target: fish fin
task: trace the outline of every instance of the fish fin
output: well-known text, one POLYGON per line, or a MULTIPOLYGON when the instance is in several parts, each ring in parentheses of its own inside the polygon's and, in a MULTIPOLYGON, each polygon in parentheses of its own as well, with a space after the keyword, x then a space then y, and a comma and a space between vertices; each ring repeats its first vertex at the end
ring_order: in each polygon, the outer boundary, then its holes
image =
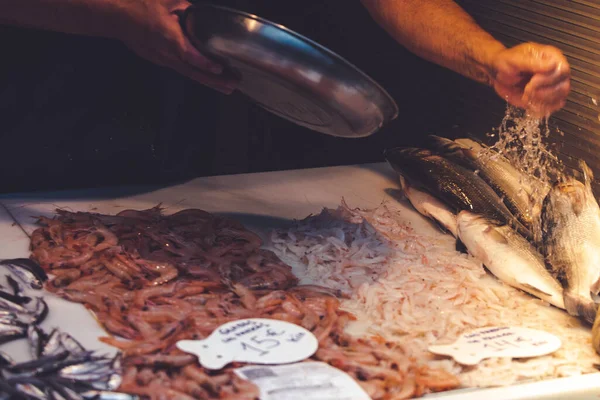
POLYGON ((499 243, 507 244, 508 242, 506 237, 499 231, 493 226, 489 225, 483 232, 483 233, 495 241, 499 243))
POLYGON ((455 250, 458 252, 468 254, 468 250, 465 244, 458 238, 457 238, 455 246, 455 250))
POLYGON ((527 288, 527 291, 531 292, 533 294, 539 294, 551 297, 552 295, 529 284, 525 283, 519 283, 520 286, 527 288))
POLYGON ((584 182, 586 185, 594 180, 594 174, 592 170, 587 164, 584 160, 579 160, 579 163, 584 175, 584 182))
POLYGON ((596 315, 597 311, 597 306, 594 301, 590 298, 586 298, 572 292, 565 291, 563 297, 564 297, 565 307, 567 311, 570 315, 582 317, 583 319, 593 325, 596 315))

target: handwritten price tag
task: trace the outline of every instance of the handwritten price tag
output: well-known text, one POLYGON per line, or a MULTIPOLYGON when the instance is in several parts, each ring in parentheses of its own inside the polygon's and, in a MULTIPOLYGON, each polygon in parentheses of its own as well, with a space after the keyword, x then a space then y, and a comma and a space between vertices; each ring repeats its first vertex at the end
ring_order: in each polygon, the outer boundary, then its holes
POLYGON ((220 369, 229 363, 234 361, 261 364, 283 364, 301 361, 313 355, 318 348, 318 342, 315 336, 309 331, 300 326, 280 320, 255 318, 228 322, 218 328, 207 338, 203 340, 185 340, 177 342, 176 346, 181 350, 195 355, 199 358, 199 362, 206 368, 215 370, 220 369))
POLYGON ((504 357, 523 358, 536 357, 552 353, 561 347, 561 341, 558 337, 543 331, 519 327, 486 327, 462 334, 455 343, 448 345, 435 345, 429 346, 429 351, 436 354, 451 356, 460 364, 469 365, 475 365, 484 359, 494 357, 504 357))

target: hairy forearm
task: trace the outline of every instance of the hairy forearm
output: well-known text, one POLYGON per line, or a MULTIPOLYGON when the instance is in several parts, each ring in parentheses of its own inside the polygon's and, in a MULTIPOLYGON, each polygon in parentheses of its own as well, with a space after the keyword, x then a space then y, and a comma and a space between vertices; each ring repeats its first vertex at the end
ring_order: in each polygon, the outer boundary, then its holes
POLYGON ((423 58, 455 71, 477 81, 489 84, 493 76, 492 63, 493 55, 506 48, 485 31, 457 4, 451 0, 361 0, 372 16, 389 34, 410 51, 423 58))
MULTIPOLYGON (((65 33, 105 37, 115 37, 118 23, 117 18, 118 14, 119 0, 0 0, 0 24, 56 31, 65 33)), ((128 0, 121 0, 125 4, 128 0)))

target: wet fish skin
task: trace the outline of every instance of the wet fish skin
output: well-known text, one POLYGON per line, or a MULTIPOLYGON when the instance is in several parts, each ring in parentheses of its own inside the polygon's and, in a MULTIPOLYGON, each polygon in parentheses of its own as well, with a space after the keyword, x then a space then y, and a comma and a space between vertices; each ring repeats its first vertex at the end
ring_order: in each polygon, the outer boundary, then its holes
POLYGON ((85 392, 81 394, 84 399, 89 400, 136 400, 140 398, 135 395, 131 395, 123 393, 106 391, 91 391, 89 392, 85 392))
POLYGON ((44 283, 49 279, 42 267, 32 260, 27 258, 16 258, 14 259, 6 259, 0 261, 0 266, 4 266, 25 283, 34 289, 42 289, 44 283))
POLYGON ((506 284, 522 290, 559 308, 564 309, 563 288, 559 282, 546 268, 543 257, 532 244, 507 225, 503 225, 484 216, 478 215, 468 211, 462 211, 457 215, 458 236, 472 255, 480 261, 500 280, 506 284))
POLYGON ((27 333, 28 340, 31 354, 33 359, 40 358, 43 347, 43 345, 46 339, 45 334, 38 326, 34 325, 30 325, 28 328, 27 333))
POLYGON ((72 353, 77 353, 86 351, 85 350, 85 348, 76 340, 70 335, 66 332, 62 332, 61 334, 60 332, 60 338, 59 338, 62 345, 65 349, 72 353))
POLYGON ((595 321, 597 306, 591 296, 592 292, 597 295, 600 290, 600 209, 590 186, 570 177, 561 182, 556 183, 548 194, 544 202, 544 211, 542 217, 542 223, 544 234, 544 244, 546 259, 552 271, 563 282, 566 310, 572 315, 581 317, 591 324, 595 321))
POLYGON ((404 178, 400 176, 401 187, 405 196, 417 211, 424 216, 431 219, 439 225, 444 230, 451 233, 455 237, 457 237, 456 216, 444 203, 431 195, 423 191, 420 191, 409 185, 404 178))
POLYGON ((543 199, 548 191, 549 186, 524 175, 519 171, 502 155, 470 139, 464 139, 452 140, 433 135, 430 135, 429 139, 433 147, 444 156, 466 168, 478 171, 478 175, 501 197, 508 208, 524 225, 530 228, 535 219, 539 218, 541 214, 541 201, 535 199, 543 199), (486 151, 493 157, 480 158, 486 151))
POLYGON ((60 333, 58 329, 54 329, 48 334, 41 353, 42 356, 47 356, 52 355, 64 350, 60 338, 60 333))
POLYGON ((492 188, 473 172, 429 150, 409 147, 398 147, 384 151, 384 156, 387 161, 398 174, 403 176, 411 186, 429 193, 443 202, 457 212, 465 210, 490 216, 492 218, 515 226, 520 233, 527 237, 531 237, 531 232, 517 220, 492 188))
POLYGON ((9 355, 5 353, 0 351, 0 368, 3 368, 9 366, 16 364, 15 363, 12 357, 9 355))

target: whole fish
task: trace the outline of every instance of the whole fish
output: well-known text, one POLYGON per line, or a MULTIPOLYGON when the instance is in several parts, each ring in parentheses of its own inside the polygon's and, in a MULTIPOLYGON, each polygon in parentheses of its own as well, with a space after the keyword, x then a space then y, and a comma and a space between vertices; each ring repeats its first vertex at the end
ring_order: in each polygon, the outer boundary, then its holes
POLYGON ((467 211, 461 211, 457 217, 458 236, 471 254, 485 265, 491 273, 503 282, 513 287, 520 289, 545 301, 564 310, 563 289, 559 282, 546 268, 543 256, 524 238, 508 225, 501 224, 486 217, 467 211))
POLYGON ((6 268, 10 271, 22 281, 34 289, 41 289, 43 285, 48 279, 48 277, 44 270, 36 263, 33 260, 25 258, 18 258, 14 259, 10 259, 0 260, 0 265, 6 268))
POLYGON ((409 185, 407 181, 400 175, 400 180, 403 193, 417 211, 424 216, 431 219, 439 225, 444 230, 449 232, 455 237, 457 237, 456 226, 456 216, 446 205, 436 198, 429 194, 423 191, 420 191, 409 185))
POLYGON ((527 177, 518 170, 502 155, 470 139, 464 139, 452 140, 433 135, 429 135, 429 140, 432 144, 433 148, 445 157, 461 165, 474 171, 478 171, 478 175, 501 197, 508 208, 524 225, 530 228, 534 221, 540 217, 542 201, 550 188, 534 177, 527 177))
POLYGON ((586 178, 586 185, 574 178, 566 178, 561 182, 556 183, 547 196, 544 202, 544 210, 542 218, 546 259, 551 269, 562 282, 565 289, 564 294, 565 306, 570 315, 583 317, 587 322, 594 323, 597 307, 592 298, 591 293, 598 294, 600 286, 600 208, 594 196, 589 180, 591 172, 585 163, 583 167, 586 178))
POLYGON ((520 233, 527 237, 531 237, 531 232, 516 219, 493 189, 474 173, 462 166, 452 162, 443 157, 428 150, 416 148, 403 148, 399 147, 387 150, 383 153, 387 161, 398 174, 404 177, 411 186, 429 193, 445 203, 455 212, 465 210, 488 216, 493 219, 515 226, 520 233))

